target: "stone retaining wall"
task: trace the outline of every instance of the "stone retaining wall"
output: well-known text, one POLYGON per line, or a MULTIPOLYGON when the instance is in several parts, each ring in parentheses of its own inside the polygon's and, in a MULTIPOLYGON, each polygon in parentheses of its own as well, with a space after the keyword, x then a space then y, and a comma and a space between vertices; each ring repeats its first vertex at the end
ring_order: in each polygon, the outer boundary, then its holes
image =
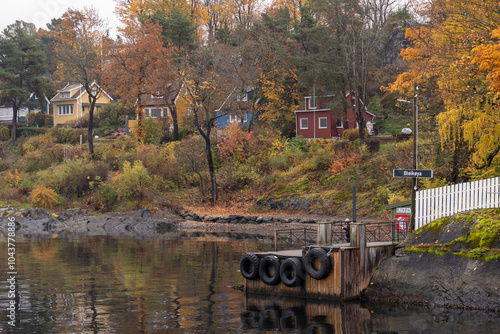
POLYGON ((199 215, 193 212, 184 212, 179 214, 183 218, 190 221, 209 222, 220 223, 243 224, 250 223, 250 224, 273 223, 289 223, 314 224, 320 221, 325 221, 325 219, 299 218, 288 218, 268 216, 253 216, 231 215, 199 215))

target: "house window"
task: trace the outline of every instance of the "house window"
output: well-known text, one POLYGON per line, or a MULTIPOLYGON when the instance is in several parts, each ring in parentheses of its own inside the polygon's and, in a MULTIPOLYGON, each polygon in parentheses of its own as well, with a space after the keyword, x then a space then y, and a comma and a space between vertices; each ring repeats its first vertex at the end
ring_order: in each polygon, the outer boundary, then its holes
POLYGON ((229 114, 229 121, 230 123, 235 122, 241 123, 241 122, 245 123, 249 120, 248 119, 246 112, 244 115, 243 113, 243 117, 239 115, 233 115, 229 114))
POLYGON ((70 98, 70 92, 64 91, 66 92, 61 92, 61 98, 70 98))
POLYGON ((306 109, 311 109, 313 110, 317 108, 316 102, 316 98, 315 97, 311 98, 312 97, 307 97, 306 100, 306 109))
POLYGON ((343 128, 342 121, 342 119, 337 119, 336 122, 336 128, 343 128))
POLYGON ((301 118, 300 121, 300 129, 308 129, 308 119, 306 118, 301 118))
POLYGON ((150 109, 150 117, 154 118, 158 118, 162 117, 162 110, 157 108, 153 108, 155 109, 150 109))
POLYGON ((316 109, 317 107, 316 102, 316 98, 314 98, 316 97, 312 98, 309 100, 310 104, 310 109, 316 109))
POLYGON ((327 118, 325 117, 320 117, 319 120, 319 128, 322 129, 326 129, 327 127, 327 118))
POLYGON ((73 105, 61 105, 59 106, 58 107, 58 115, 73 115, 73 105))

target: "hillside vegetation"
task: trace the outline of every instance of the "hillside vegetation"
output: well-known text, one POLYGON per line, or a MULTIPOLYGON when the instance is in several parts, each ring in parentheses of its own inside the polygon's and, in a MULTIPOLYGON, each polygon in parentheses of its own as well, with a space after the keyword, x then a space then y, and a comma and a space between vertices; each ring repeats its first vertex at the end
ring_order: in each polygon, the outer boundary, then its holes
MULTIPOLYGON (((15 145, 10 142, 0 142, 1 172, 0 197, 3 205, 32 206, 53 209, 80 207, 95 211, 127 211, 142 207, 150 208, 161 207, 177 208, 209 205, 210 185, 203 140, 199 136, 186 134, 183 140, 161 143, 162 136, 154 126, 146 127, 146 141, 140 142, 132 135, 114 139, 101 138, 95 141, 95 161, 91 159, 86 145, 79 142, 82 129, 52 127, 38 130, 45 133, 19 138, 15 145)), ((376 140, 369 139, 362 143, 357 137, 356 130, 346 131, 344 139, 336 142, 328 140, 307 141, 301 137, 285 138, 273 129, 263 127, 249 133, 235 124, 224 130, 220 130, 214 138, 212 149, 215 157, 216 174, 220 197, 216 204, 234 211, 293 210, 317 214, 350 216, 352 209, 352 189, 356 185, 359 216, 382 217, 387 214, 384 205, 410 199, 411 179, 397 179, 392 177, 392 168, 412 168, 412 141, 382 144, 376 140)), ((445 183, 450 171, 446 152, 436 153, 440 148, 432 143, 433 136, 425 133, 421 139, 421 168, 435 169, 436 178, 421 182, 421 188, 439 186, 445 183)))

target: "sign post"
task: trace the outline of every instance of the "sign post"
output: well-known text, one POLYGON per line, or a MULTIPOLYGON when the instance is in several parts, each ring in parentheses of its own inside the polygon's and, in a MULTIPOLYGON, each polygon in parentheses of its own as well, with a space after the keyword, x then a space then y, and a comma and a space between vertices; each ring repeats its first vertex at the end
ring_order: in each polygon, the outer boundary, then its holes
POLYGON ((393 169, 393 177, 414 178, 432 178, 433 176, 433 170, 427 170, 407 169, 393 169))
POLYGON ((433 170, 420 170, 416 169, 393 169, 393 177, 413 178, 412 200, 411 211, 410 231, 415 231, 415 217, 416 213, 415 210, 415 206, 417 186, 417 178, 433 178, 433 170))

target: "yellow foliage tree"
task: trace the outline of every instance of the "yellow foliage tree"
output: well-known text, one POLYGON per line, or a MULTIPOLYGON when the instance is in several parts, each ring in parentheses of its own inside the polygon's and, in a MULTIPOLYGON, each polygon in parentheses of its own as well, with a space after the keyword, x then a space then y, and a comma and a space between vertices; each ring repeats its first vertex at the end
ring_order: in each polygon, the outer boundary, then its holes
POLYGON ((489 167, 500 148, 500 127, 498 123, 498 108, 495 103, 496 87, 490 83, 497 75, 490 57, 494 49, 495 31, 500 21, 500 14, 497 9, 498 4, 495 0, 459 2, 451 0, 439 0, 420 7, 424 23, 421 27, 407 28, 406 37, 412 42, 412 46, 402 51, 402 55, 409 64, 409 70, 400 75, 389 88, 394 91, 399 91, 403 94, 412 95, 414 84, 418 84, 424 93, 434 98, 430 103, 443 103, 445 110, 438 115, 439 129, 443 145, 448 145, 454 149, 461 143, 465 143, 472 153, 471 162, 477 168, 489 167), (483 71, 491 71, 485 78, 483 71))

